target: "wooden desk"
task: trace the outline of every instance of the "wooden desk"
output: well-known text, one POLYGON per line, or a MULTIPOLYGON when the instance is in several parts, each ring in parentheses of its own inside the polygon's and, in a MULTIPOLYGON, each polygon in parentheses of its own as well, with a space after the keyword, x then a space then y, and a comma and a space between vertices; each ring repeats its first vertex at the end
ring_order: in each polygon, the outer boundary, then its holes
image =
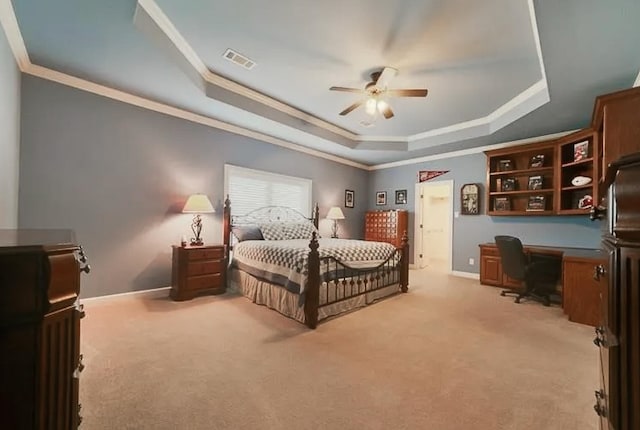
MULTIPOLYGON (((524 245, 525 252, 531 254, 539 254, 556 256, 562 259, 562 272, 558 289, 562 297, 562 306, 570 321, 595 326, 599 324, 600 300, 600 295, 606 288, 606 281, 602 278, 595 280, 594 275, 597 266, 602 266, 606 271, 607 259, 605 254, 596 249, 572 248, 524 245)), ((480 284, 509 288, 522 288, 522 283, 503 274, 500 256, 495 243, 480 244, 480 284)))

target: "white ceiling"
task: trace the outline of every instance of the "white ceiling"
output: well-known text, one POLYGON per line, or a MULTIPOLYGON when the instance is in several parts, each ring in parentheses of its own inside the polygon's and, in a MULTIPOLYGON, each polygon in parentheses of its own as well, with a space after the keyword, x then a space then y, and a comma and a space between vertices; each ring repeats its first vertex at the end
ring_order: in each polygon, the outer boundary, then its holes
MULTIPOLYGON (((630 86, 640 67, 640 55, 635 42, 640 36, 640 3, 636 0, 565 0, 558 2, 523 0, 351 0, 347 2, 299 0, 188 0, 59 0, 52 2, 13 0, 13 9, 32 64, 191 112, 247 130, 366 164, 387 162, 556 132, 584 126, 596 95, 630 86), (427 98, 395 98, 390 100, 396 116, 388 120, 377 118, 373 127, 364 128, 359 122, 368 118, 361 107, 343 118, 337 114, 358 99, 359 95, 329 91, 329 86, 365 87, 370 73, 387 65, 400 71, 389 88, 429 88, 427 98), (227 47, 240 52, 258 64, 250 71, 222 59, 227 47)), ((49 78, 52 73, 37 67, 31 73, 49 78)), ((0 14, 5 31, 6 14, 0 14)))

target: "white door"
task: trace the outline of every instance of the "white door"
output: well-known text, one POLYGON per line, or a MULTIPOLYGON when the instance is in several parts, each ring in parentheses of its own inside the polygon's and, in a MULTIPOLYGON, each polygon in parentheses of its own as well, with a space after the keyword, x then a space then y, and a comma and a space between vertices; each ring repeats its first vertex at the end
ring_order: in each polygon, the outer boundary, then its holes
POLYGON ((451 272, 452 248, 453 181, 449 181, 439 181, 417 184, 416 189, 416 220, 415 233, 416 253, 414 260, 419 268, 427 267, 451 272))

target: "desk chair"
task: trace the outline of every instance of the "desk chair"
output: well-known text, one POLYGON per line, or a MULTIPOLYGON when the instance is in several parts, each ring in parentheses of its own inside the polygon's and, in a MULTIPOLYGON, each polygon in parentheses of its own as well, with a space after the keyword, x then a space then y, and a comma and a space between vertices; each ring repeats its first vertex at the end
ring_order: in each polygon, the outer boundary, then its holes
POLYGON ((544 306, 549 306, 551 302, 551 296, 555 291, 555 286, 560 274, 561 259, 554 257, 538 255, 529 256, 525 253, 521 242, 518 238, 510 236, 495 236, 495 242, 499 250, 503 272, 510 277, 524 283, 524 289, 520 290, 509 289, 501 291, 501 296, 512 294, 516 295, 515 303, 520 303, 521 299, 527 297, 542 302, 544 306))

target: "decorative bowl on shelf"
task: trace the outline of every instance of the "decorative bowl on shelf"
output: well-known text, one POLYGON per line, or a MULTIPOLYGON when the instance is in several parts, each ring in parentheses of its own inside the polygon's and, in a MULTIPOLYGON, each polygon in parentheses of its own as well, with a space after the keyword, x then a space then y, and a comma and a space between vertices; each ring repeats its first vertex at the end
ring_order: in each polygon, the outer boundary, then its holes
POLYGON ((576 176, 571 180, 571 184, 574 186, 581 186, 589 184, 592 180, 592 178, 584 176, 576 176))

